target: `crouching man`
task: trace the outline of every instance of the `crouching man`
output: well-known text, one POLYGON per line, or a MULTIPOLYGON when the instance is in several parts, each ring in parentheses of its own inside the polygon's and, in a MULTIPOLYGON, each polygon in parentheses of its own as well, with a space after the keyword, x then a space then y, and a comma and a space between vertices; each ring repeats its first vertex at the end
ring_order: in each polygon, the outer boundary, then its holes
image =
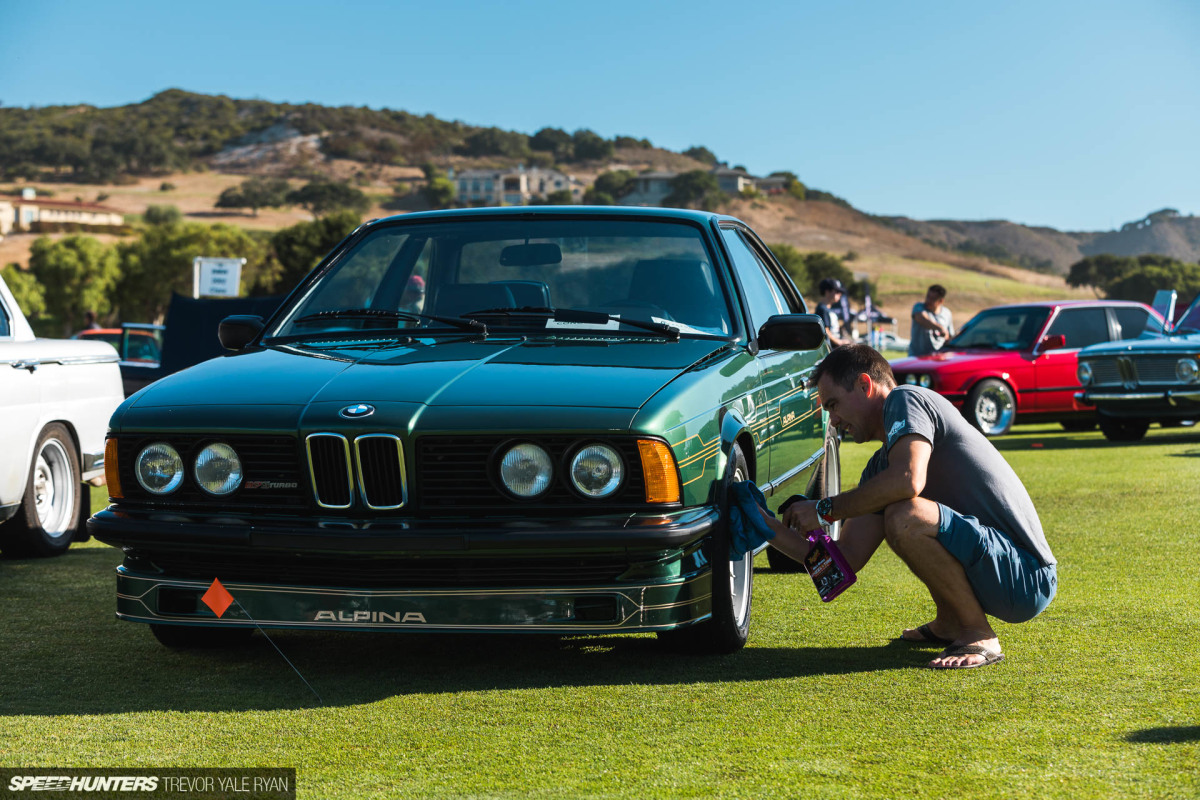
POLYGON ((827 522, 844 520, 838 545, 856 572, 864 566, 884 540, 930 591, 936 610, 933 620, 901 633, 904 641, 947 645, 945 650, 927 666, 938 670, 982 667, 1004 659, 988 615, 1015 624, 1036 617, 1053 599, 1057 586, 1056 563, 1027 490, 1004 458, 947 400, 934 391, 911 385, 896 386, 888 361, 867 345, 850 345, 833 350, 817 367, 811 380, 832 423, 858 443, 877 440, 883 443, 865 468, 858 488, 820 501, 792 504, 781 521, 766 518, 777 533, 772 545, 800 561, 809 548, 803 532, 818 528, 820 516, 827 522))

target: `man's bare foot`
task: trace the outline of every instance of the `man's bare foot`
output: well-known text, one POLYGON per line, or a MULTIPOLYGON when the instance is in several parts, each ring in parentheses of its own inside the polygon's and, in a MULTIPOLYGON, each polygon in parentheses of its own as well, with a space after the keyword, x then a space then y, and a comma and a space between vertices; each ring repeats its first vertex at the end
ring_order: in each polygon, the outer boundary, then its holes
POLYGON ((929 662, 928 667, 934 669, 966 669, 984 666, 1004 660, 999 641, 995 636, 984 638, 965 634, 949 646, 936 658, 929 662))
POLYGON ((900 638, 905 642, 947 645, 954 643, 954 633, 947 624, 935 619, 914 629, 905 629, 902 633, 900 638))

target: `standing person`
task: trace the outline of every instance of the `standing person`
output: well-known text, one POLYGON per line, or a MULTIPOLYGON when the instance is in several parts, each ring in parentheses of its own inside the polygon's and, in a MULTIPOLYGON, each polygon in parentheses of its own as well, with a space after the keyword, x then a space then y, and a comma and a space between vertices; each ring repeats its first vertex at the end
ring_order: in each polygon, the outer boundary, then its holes
POLYGON ((1014 624, 1036 617, 1054 597, 1057 586, 1056 561, 1046 541, 1036 510, 1023 484, 996 448, 938 393, 913 385, 896 386, 888 361, 867 345, 857 344, 832 351, 816 368, 809 386, 815 385, 831 424, 858 442, 879 441, 883 443, 863 471, 859 487, 825 499, 791 504, 780 522, 763 515, 776 534, 772 544, 793 558, 802 559, 810 549, 804 532, 837 520, 845 520, 838 544, 853 569, 862 569, 882 542, 886 542, 930 592, 936 611, 932 621, 901 632, 902 641, 947 645, 927 666, 936 669, 962 669, 990 665, 1003 659, 1000 643, 988 620, 989 615, 1014 624))
POLYGON ((422 276, 414 274, 409 277, 400 301, 400 311, 411 313, 421 313, 423 309, 427 284, 422 276))
POLYGON ((845 292, 844 285, 836 278, 826 278, 821 280, 818 285, 820 300, 814 312, 820 316, 825 327, 830 346, 835 348, 852 342, 842 325, 840 306, 840 301, 845 292))
POLYGON ((92 310, 86 310, 83 319, 84 325, 83 330, 97 330, 101 328, 97 321, 96 312, 92 310))
POLYGON ((927 355, 940 349, 953 334, 952 313, 943 303, 948 291, 938 283, 928 288, 924 301, 914 304, 912 311, 912 326, 908 351, 909 356, 927 355))

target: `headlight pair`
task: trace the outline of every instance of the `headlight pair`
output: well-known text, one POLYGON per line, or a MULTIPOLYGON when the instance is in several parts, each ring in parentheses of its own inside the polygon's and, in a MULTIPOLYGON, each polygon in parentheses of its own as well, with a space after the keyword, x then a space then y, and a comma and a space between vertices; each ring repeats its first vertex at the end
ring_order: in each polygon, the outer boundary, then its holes
MULTIPOLYGON (((174 492, 182 485, 185 475, 183 458, 171 444, 164 442, 155 442, 143 448, 136 458, 134 466, 135 477, 142 488, 154 495, 163 496, 174 492)), ((195 481, 204 491, 213 496, 225 496, 232 493, 241 485, 244 475, 240 459, 232 447, 224 443, 216 442, 206 446, 197 455, 192 464, 192 474, 195 481)))
POLYGON ((931 388, 933 383, 932 376, 928 374, 907 373, 904 377, 904 383, 911 385, 918 385, 924 388, 931 388))
MULTIPOLYGON (((571 459, 568 468, 569 479, 574 489, 586 497, 600 499, 613 495, 621 486, 625 472, 624 462, 616 449, 601 443, 593 443, 580 448, 571 459)), ((507 490, 517 497, 529 499, 539 496, 549 489, 554 479, 554 467, 550 455, 539 445, 526 442, 514 446, 504 453, 500 462, 500 479, 507 490)))

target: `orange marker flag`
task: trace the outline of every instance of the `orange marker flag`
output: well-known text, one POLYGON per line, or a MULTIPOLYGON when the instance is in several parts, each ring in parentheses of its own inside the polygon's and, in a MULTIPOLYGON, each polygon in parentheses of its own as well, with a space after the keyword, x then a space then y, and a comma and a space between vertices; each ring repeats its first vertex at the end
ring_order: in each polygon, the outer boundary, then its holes
POLYGON ((214 580, 201 599, 216 615, 219 619, 223 615, 230 605, 235 601, 218 579, 214 578, 214 580))

